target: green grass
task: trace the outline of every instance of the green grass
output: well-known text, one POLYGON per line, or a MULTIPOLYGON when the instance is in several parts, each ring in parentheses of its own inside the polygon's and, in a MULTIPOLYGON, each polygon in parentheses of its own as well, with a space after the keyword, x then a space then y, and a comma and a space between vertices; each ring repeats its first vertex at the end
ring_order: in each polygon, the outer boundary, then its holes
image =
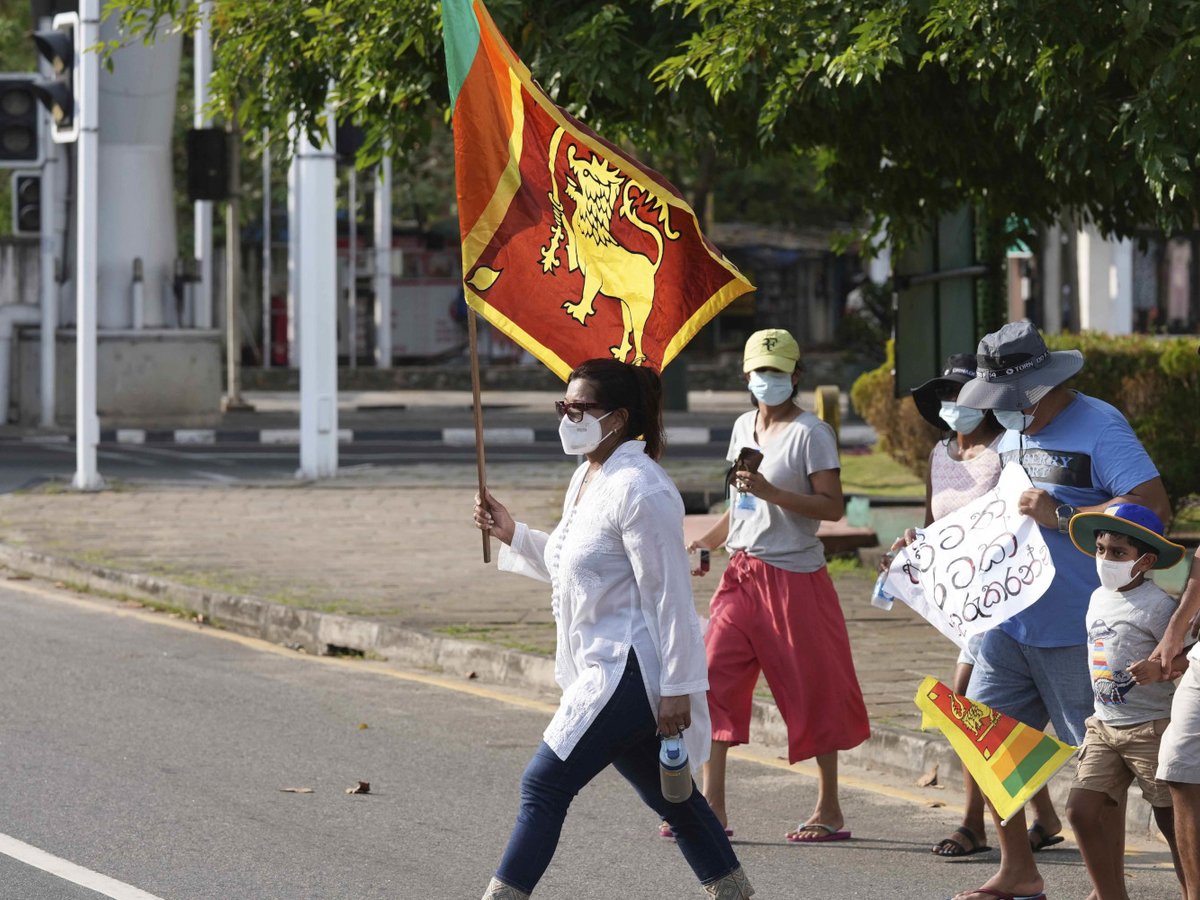
POLYGON ((919 498, 922 502, 925 495, 925 483, 909 470, 884 453, 876 451, 865 455, 843 455, 841 459, 841 478, 844 494, 862 494, 876 496, 919 498))
POLYGON ((865 570, 857 556, 840 555, 827 559, 827 569, 830 576, 835 577, 840 575, 859 574, 865 570))
POLYGON ((1177 533, 1195 534, 1200 533, 1200 496, 1194 495, 1180 502, 1176 511, 1176 516, 1171 527, 1171 531, 1177 533))

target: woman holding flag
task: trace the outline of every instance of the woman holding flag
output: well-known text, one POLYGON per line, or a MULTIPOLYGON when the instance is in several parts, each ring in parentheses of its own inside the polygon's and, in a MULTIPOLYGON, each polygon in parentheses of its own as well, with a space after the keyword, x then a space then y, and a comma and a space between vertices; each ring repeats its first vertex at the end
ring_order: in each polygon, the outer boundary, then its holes
POLYGON ((498 568, 549 582, 557 631, 556 678, 563 690, 561 703, 522 779, 520 811, 506 851, 483 900, 522 900, 531 894, 553 857, 568 807, 576 794, 610 764, 627 779, 645 802, 674 828, 680 849, 710 898, 741 900, 754 894, 720 823, 699 790, 679 804, 665 801, 660 787, 658 737, 683 733, 693 771, 708 757, 710 743, 705 652, 693 599, 683 536, 683 504, 672 481, 657 463, 664 444, 660 381, 654 370, 606 358, 581 363, 571 374, 564 399, 556 404, 564 453, 586 457, 568 486, 561 521, 551 534, 530 530, 489 494, 475 502, 474 523, 503 542, 498 568))

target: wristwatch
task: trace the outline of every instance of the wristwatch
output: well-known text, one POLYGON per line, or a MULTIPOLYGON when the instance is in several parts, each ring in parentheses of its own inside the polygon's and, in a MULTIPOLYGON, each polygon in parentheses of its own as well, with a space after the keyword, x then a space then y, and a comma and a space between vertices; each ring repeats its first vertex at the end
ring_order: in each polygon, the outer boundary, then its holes
POLYGON ((1072 517, 1077 514, 1077 509, 1069 504, 1061 504, 1056 509, 1058 524, 1058 531, 1066 535, 1069 531, 1069 523, 1072 517))

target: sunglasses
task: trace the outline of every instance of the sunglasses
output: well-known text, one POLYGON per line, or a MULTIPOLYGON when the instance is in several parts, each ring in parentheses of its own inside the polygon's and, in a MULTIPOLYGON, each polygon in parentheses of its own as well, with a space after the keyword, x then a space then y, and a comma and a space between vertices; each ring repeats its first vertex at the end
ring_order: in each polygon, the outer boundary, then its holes
POLYGON ((555 402, 555 409, 557 414, 560 418, 565 415, 571 422, 576 423, 581 422, 585 412, 592 409, 604 409, 603 405, 599 403, 578 401, 570 402, 561 400, 555 402))

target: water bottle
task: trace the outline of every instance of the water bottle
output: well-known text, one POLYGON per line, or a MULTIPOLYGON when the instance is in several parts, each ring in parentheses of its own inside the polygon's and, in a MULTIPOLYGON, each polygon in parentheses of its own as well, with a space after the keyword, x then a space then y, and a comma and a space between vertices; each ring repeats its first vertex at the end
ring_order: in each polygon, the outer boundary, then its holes
POLYGON ((660 766, 660 781, 662 795, 669 803, 684 803, 691 795, 693 787, 688 761, 688 755, 681 735, 670 737, 662 737, 659 756, 660 766))
POLYGON ((888 574, 886 571, 880 573, 875 583, 871 598, 871 605, 885 611, 890 611, 893 605, 894 599, 891 595, 886 592, 884 587, 888 574))

